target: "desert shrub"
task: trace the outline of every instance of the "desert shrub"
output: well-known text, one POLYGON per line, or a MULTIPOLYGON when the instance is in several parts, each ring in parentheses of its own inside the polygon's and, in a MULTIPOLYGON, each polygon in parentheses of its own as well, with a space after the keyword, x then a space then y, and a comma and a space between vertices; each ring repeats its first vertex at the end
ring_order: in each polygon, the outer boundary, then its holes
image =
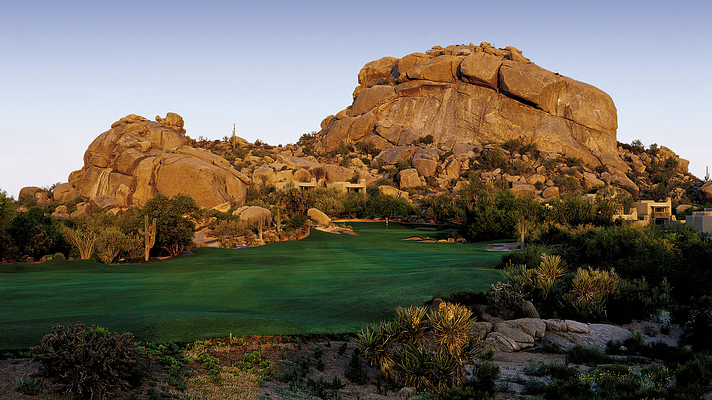
POLYGON ((340 215, 344 212, 345 208, 342 200, 342 196, 334 189, 321 189, 316 191, 316 198, 314 199, 313 206, 328 215, 333 217, 340 215))
MULTIPOLYGON (((395 320, 365 327, 357 334, 357 345, 370 365, 377 367, 386 379, 395 379, 397 383, 406 386, 413 386, 419 389, 440 390, 461 385, 465 382, 465 365, 472 364, 476 353, 476 345, 479 341, 469 330, 471 324, 474 319, 472 313, 465 307, 449 303, 440 303, 438 311, 429 311, 424 307, 397 308, 395 320)), ((483 370, 483 377, 489 372, 483 370)))
POLYGON ((555 185, 559 188, 562 193, 567 194, 579 194, 582 190, 579 180, 572 176, 568 176, 557 175, 553 179, 555 185))
POLYGON ((212 231, 214 236, 218 238, 222 247, 229 248, 233 248, 237 246, 239 237, 244 237, 247 243, 251 243, 255 237, 254 233, 250 227, 247 224, 236 219, 220 220, 212 231))
POLYGON ((354 146, 357 151, 362 153, 371 155, 371 156, 375 157, 380 154, 380 150, 376 146, 374 142, 369 140, 362 141, 356 142, 354 146))
POLYGON ((704 394, 709 392, 712 381, 712 356, 703 354, 697 354, 694 358, 679 367, 674 374, 677 385, 677 389, 688 398, 701 398, 704 394))
POLYGON ((555 362, 549 363, 541 363, 536 365, 532 364, 525 366, 524 373, 528 376, 537 376, 535 377, 549 376, 555 379, 562 380, 566 380, 578 376, 579 371, 575 368, 560 364, 555 362))
POLYGON ((477 156, 477 161, 480 165, 482 169, 488 170, 492 170, 505 167, 507 162, 507 158, 504 154, 501 148, 495 146, 494 148, 482 151, 478 157, 477 156))
POLYGON ((531 173, 533 170, 531 166, 527 163, 522 160, 518 159, 519 160, 515 160, 512 166, 512 170, 511 173, 515 175, 521 175, 531 173))
POLYGON ((136 368, 139 355, 131 333, 118 334, 94 326, 90 328, 80 322, 73 326, 54 326, 51 332, 42 338, 39 346, 29 349, 33 359, 41 362, 42 373, 57 380, 61 384, 65 386, 65 391, 79 397, 102 399, 114 391, 128 389, 129 379, 136 374, 136 368))
POLYGON ((566 165, 570 167, 578 166, 584 164, 583 160, 580 158, 573 156, 565 156, 563 160, 566 165))
POLYGON ((143 211, 143 214, 156 219, 156 233, 155 246, 166 252, 170 255, 174 255, 177 251, 185 248, 191 244, 195 228, 195 223, 185 216, 190 216, 197 212, 200 208, 191 197, 180 194, 177 194, 170 198, 158 193, 154 198, 148 200, 143 211))
POLYGON ((287 222, 285 228, 285 230, 289 230, 294 231, 299 230, 302 226, 306 224, 308 220, 307 216, 303 214, 296 214, 291 216, 289 220, 287 222))
POLYGON ((464 223, 462 227, 463 234, 471 240, 478 241, 518 237, 518 224, 522 218, 531 223, 539 223, 543 216, 543 207, 539 202, 528 196, 518 196, 507 190, 503 190, 492 193, 483 190, 479 190, 469 194, 461 203, 464 208, 464 223))
POLYGON ((579 345, 575 345, 566 352, 567 361, 576 364, 586 364, 593 365, 610 363, 614 360, 611 357, 602 351, 594 347, 587 347, 579 345))
POLYGON ((359 348, 355 348, 350 358, 348 363, 347 368, 345 375, 347 379, 354 383, 359 384, 364 384, 367 380, 367 372, 362 363, 361 352, 359 348))
POLYGON ((410 169, 412 166, 412 158, 410 158, 406 160, 399 160, 396 164, 396 168, 398 172, 399 172, 406 169, 410 169))
POLYGON ((437 396, 437 400, 463 400, 467 399, 490 400, 496 400, 496 397, 488 393, 471 386, 467 386, 463 387, 459 387, 447 388, 443 389, 439 392, 437 396))
POLYGON ((494 392, 497 379, 499 379, 501 371, 499 366, 493 362, 479 362, 474 365, 472 381, 467 383, 484 392, 494 392))
POLYGON ((448 157, 454 154, 452 151, 448 151, 444 153, 439 155, 439 158, 440 162, 444 162, 448 157))
POLYGON ((122 251, 129 250, 129 247, 135 245, 130 238, 117 228, 113 227, 108 227, 99 231, 95 244, 95 250, 96 254, 103 263, 107 264, 111 264, 122 251))
POLYGON ((536 158, 538 158, 540 151, 539 151, 536 143, 530 143, 532 144, 524 145, 520 148, 519 152, 523 154, 525 153, 529 153, 536 158))
POLYGON ((29 377, 24 377, 17 379, 14 383, 16 390, 28 395, 34 395, 39 393, 42 389, 42 381, 40 380, 29 377))
POLYGON ((502 148, 511 152, 519 151, 522 145, 522 142, 520 138, 513 138, 515 139, 510 139, 506 141, 502 144, 502 148))
POLYGON ((530 268, 533 268, 537 266, 541 260, 541 253, 547 253, 547 249, 545 246, 537 244, 530 244, 521 251, 512 252, 505 254, 501 257, 501 262, 497 264, 496 269, 502 269, 509 265, 524 265, 530 268))
POLYGON ((418 139, 418 143, 427 144, 425 145, 434 143, 434 136, 431 134, 429 134, 425 136, 418 139))
POLYGON ((657 286, 650 284, 646 279, 621 279, 618 284, 616 290, 609 300, 609 304, 607 312, 611 321, 619 323, 627 323, 634 319, 640 320, 644 320, 657 313, 665 307, 670 299, 670 294, 671 286, 666 281, 657 286))
POLYGON ((364 205, 364 211, 365 215, 389 216, 404 216, 416 214, 418 210, 404 198, 395 198, 392 196, 382 194, 377 190, 372 190, 370 193, 370 197, 364 205))

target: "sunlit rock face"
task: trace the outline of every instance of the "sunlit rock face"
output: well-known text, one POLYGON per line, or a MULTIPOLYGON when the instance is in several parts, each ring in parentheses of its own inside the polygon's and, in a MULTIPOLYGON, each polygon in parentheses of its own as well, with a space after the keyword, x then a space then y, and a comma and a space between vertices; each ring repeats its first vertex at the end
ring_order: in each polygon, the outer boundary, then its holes
POLYGON ((84 156, 84 168, 69 175, 69 182, 58 186, 53 193, 55 200, 62 201, 79 197, 90 199, 100 196, 108 196, 114 199, 116 207, 126 207, 130 205, 143 205, 158 193, 171 197, 179 193, 193 198, 199 206, 211 207, 228 202, 238 206, 244 203, 249 178, 234 169, 227 160, 208 151, 189 147, 189 140, 185 135, 183 117, 169 112, 165 118, 157 117, 155 122, 136 115, 129 115, 112 124, 110 129, 97 137, 89 146, 84 156))
POLYGON ((319 137, 322 151, 331 151, 338 148, 342 142, 348 145, 361 141, 370 141, 382 150, 395 146, 407 146, 428 135, 434 136, 434 146, 449 152, 454 146, 500 144, 512 139, 520 139, 523 144, 536 143, 539 150, 580 158, 591 166, 601 165, 601 154, 618 155, 616 134, 617 128, 617 111, 610 96, 593 86, 552 72, 533 64, 517 48, 496 49, 484 41, 481 45, 437 46, 426 53, 414 53, 401 58, 387 57, 367 63, 358 74, 359 86, 355 89, 353 105, 323 120, 319 137))

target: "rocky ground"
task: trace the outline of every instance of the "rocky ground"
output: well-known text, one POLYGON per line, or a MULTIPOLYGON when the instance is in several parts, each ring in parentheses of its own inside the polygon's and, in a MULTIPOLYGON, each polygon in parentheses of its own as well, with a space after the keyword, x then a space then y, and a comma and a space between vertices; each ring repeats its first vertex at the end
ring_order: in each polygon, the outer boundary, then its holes
MULTIPOLYGON (((144 379, 142 385, 131 392, 114 398, 150 399, 163 398, 160 392, 182 399, 295 399, 312 399, 304 391, 290 387, 289 382, 280 382, 280 377, 293 371, 295 365, 300 365, 302 359, 310 358, 309 378, 316 380, 321 378, 330 383, 336 378, 346 385, 337 392, 341 399, 383 399, 392 397, 402 388, 378 388, 375 369, 369 369, 369 383, 362 385, 351 384, 345 375, 349 359, 356 345, 352 339, 345 342, 338 338, 314 338, 303 341, 270 337, 248 339, 244 346, 233 346, 230 350, 214 348, 208 352, 220 358, 221 366, 227 366, 242 358, 244 352, 261 349, 274 366, 275 377, 258 385, 254 376, 244 375, 236 380, 224 380, 221 386, 212 384, 199 374, 185 379, 186 389, 181 392, 166 384, 165 372, 154 359, 149 365, 151 379, 144 379), (324 371, 317 370, 314 350, 318 347, 323 350, 324 371), (339 350, 345 344, 345 352, 339 350)), ((515 378, 523 375, 525 367, 539 363, 565 363, 565 355, 561 353, 551 353, 543 351, 542 346, 538 345, 523 351, 509 352, 495 351, 493 360, 501 369, 499 387, 504 390, 497 394, 500 399, 518 399, 521 388, 515 378)), ((48 379, 43 379, 43 391, 33 396, 16 391, 15 382, 21 378, 32 377, 38 379, 39 364, 26 358, 0 360, 0 400, 44 400, 69 398, 56 393, 57 387, 48 379)), ((622 330, 639 331, 645 334, 648 340, 661 340, 674 345, 679 337, 680 329, 675 329, 668 335, 662 335, 657 324, 650 322, 640 322, 621 327, 599 324, 590 330, 589 334, 581 336, 582 342, 599 347, 604 347, 611 334, 617 338, 622 330)), ((200 370, 200 365, 188 363, 183 370, 200 370)), ((587 366, 580 366, 583 372, 587 366)))

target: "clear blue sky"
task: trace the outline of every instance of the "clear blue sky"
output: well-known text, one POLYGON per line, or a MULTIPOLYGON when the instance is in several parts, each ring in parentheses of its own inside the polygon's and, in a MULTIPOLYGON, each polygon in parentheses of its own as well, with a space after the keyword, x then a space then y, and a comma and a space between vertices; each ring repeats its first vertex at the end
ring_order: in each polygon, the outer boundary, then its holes
POLYGON ((321 119, 350 105, 359 70, 365 63, 386 56, 400 57, 438 45, 490 42, 496 47, 516 46, 537 65, 603 89, 615 100, 619 119, 618 141, 630 143, 633 139, 664 145, 691 161, 690 171, 702 178, 712 145, 712 1, 507 1, 315 1, 288 2, 278 1, 65 1, 5 0, 0 15, 0 189, 16 198, 21 187, 66 182, 70 172, 83 166, 83 154, 90 142, 117 120, 132 112, 151 119, 171 111, 183 115, 188 136, 218 139, 230 135, 235 122, 238 135, 252 142, 258 139, 273 145, 296 142, 301 134, 319 130, 321 119))

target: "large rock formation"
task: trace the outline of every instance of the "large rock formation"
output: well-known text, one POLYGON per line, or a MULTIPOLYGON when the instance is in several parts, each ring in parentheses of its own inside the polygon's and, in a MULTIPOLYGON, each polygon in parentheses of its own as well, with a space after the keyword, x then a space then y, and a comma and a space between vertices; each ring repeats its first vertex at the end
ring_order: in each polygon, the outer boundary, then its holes
POLYGON ((189 147, 181 115, 169 112, 165 118, 157 117, 155 122, 136 115, 129 115, 112 124, 111 129, 98 136, 85 151, 83 168, 70 174, 69 181, 56 187, 53 193, 55 200, 64 201, 80 196, 85 199, 107 196, 114 198, 114 206, 144 205, 146 201, 160 193, 169 197, 180 193, 192 197, 199 206, 210 207, 227 202, 242 206, 250 179, 233 168, 227 160, 208 151, 189 147))
POLYGON ((386 57, 366 64, 359 74, 359 85, 354 92, 354 101, 350 107, 323 120, 319 146, 327 152, 338 148, 341 142, 352 144, 359 141, 371 141, 380 149, 411 145, 420 138, 432 134, 435 146, 450 152, 455 145, 472 147, 476 145, 499 144, 511 139, 519 139, 525 144, 536 143, 539 150, 580 158, 591 166, 603 165, 602 154, 618 158, 616 135, 617 113, 613 101, 606 93, 592 86, 544 69, 530 62, 516 48, 496 49, 484 41, 480 46, 468 45, 436 47, 426 53, 414 53, 401 58, 386 57))

